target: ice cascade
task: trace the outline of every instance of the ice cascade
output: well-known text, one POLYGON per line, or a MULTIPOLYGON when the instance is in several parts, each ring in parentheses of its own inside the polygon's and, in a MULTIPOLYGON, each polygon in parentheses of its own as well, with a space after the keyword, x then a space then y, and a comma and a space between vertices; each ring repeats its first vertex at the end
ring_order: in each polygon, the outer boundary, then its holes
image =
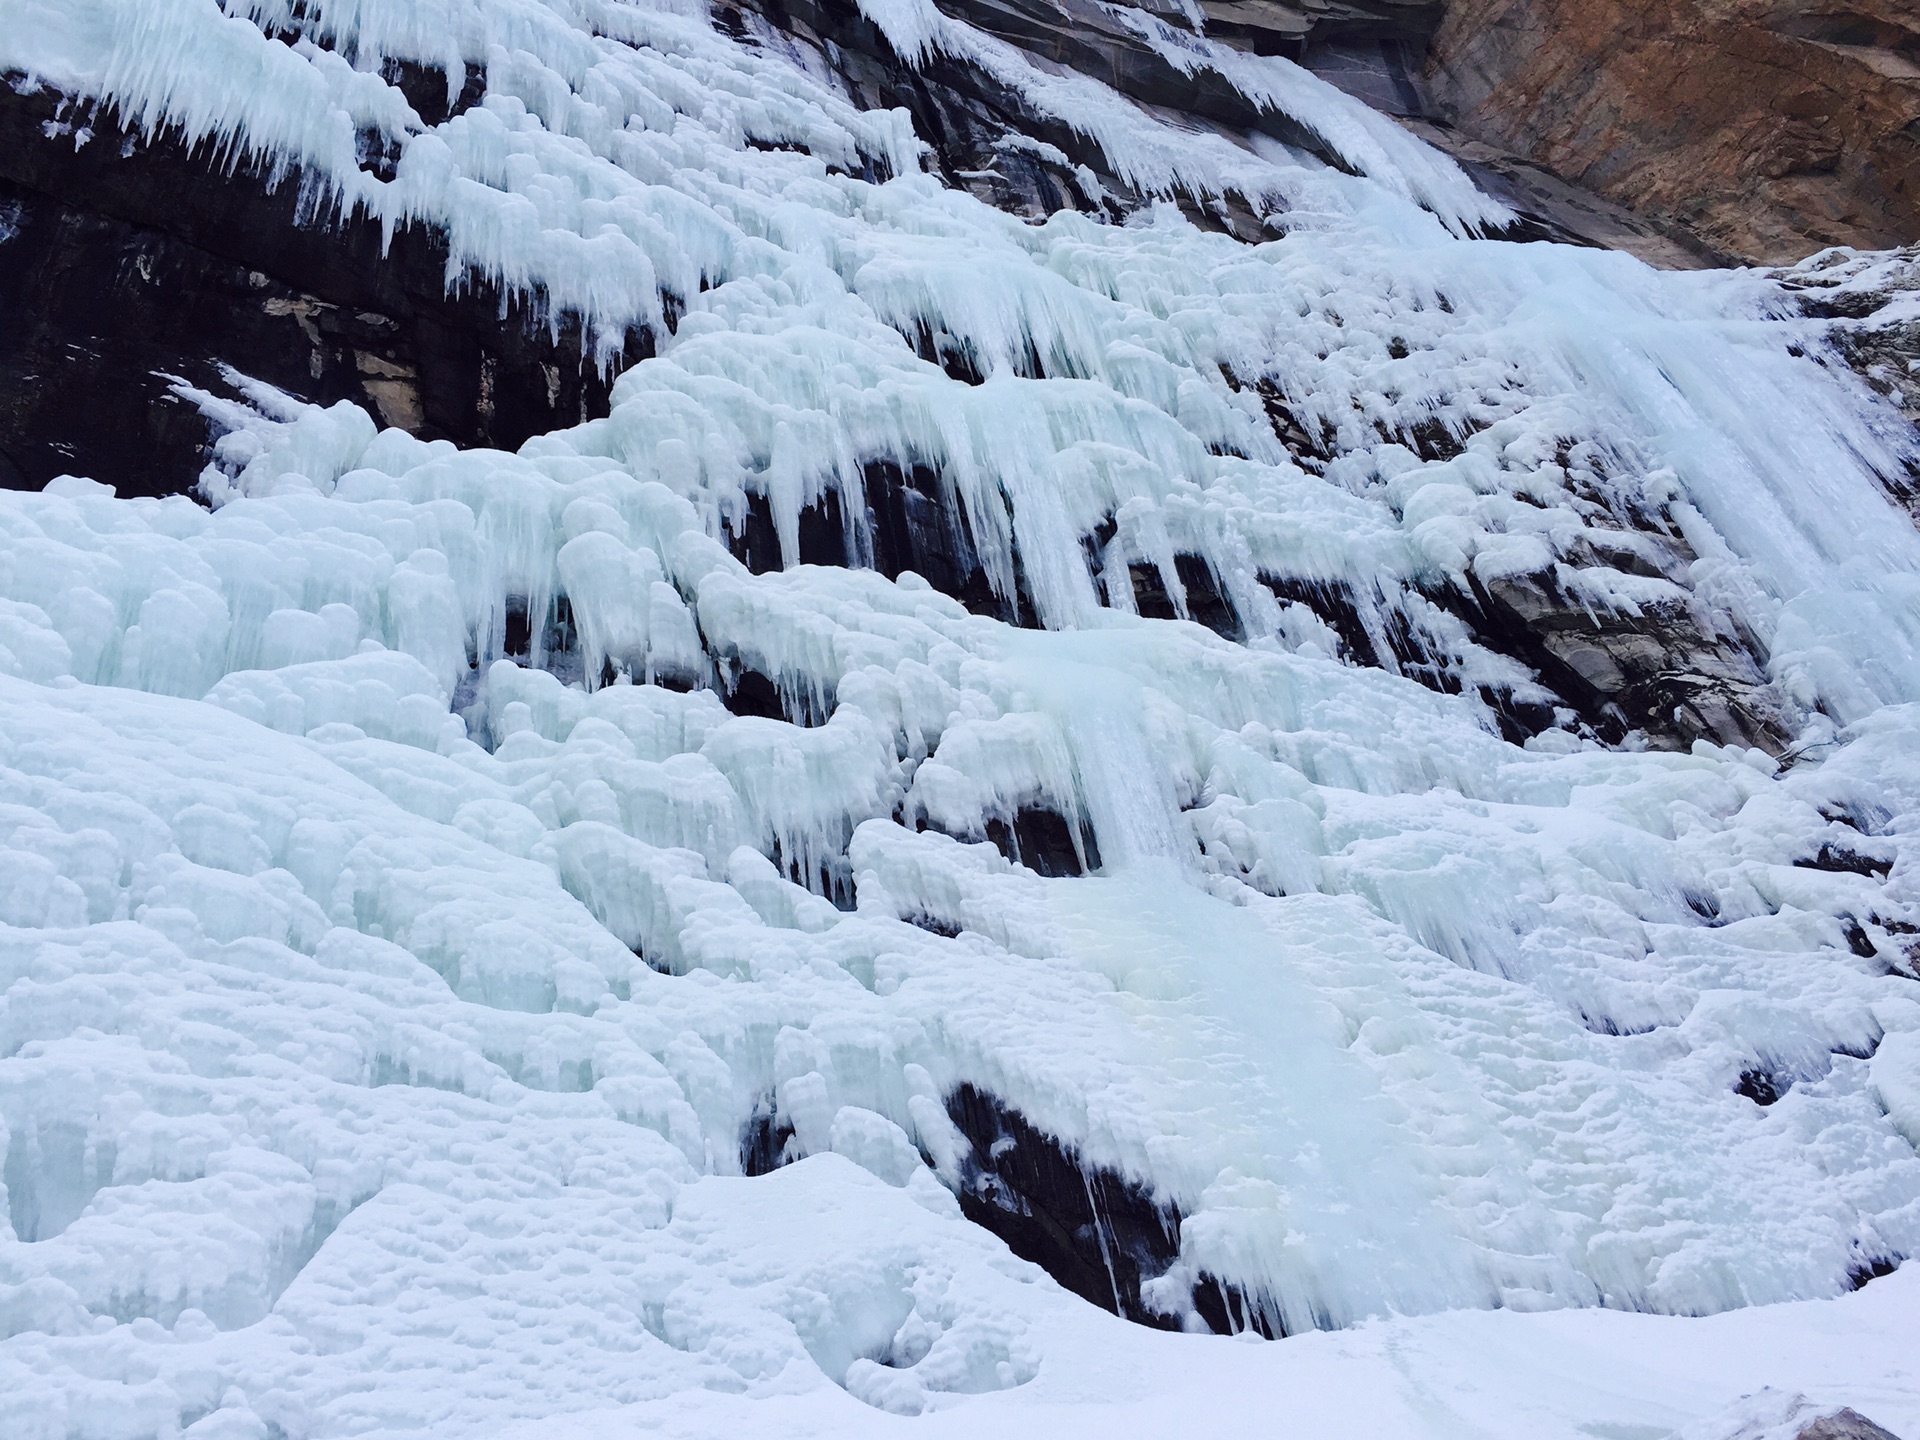
MULTIPOLYGON (((664 0, 0 0, 0 69, 310 197, 311 211, 445 231, 454 287, 482 276, 584 326, 605 365, 641 330, 656 351, 617 379, 609 413, 503 453, 434 442, 231 375, 227 394, 180 385, 220 434, 198 496, 134 501, 78 476, 0 502, 0 1396, 23 1396, 24 1434, 239 1434, 478 1433, 571 1410, 828 1392, 907 1415, 1071 1373, 1083 1305, 988 1230, 1110 1310, 1163 1328, 1287 1334, 1467 1307, 1708 1313, 1843 1294, 1920 1249, 1920 534, 1888 488, 1920 452, 1763 275, 1656 273, 1623 255, 1491 238, 1511 218, 1450 163, 1294 66, 1209 49, 1209 63, 1339 151, 1351 174, 1272 140, 1189 134, 1085 77, 1051 71, 920 0, 861 0, 900 59, 978 66, 1077 130, 1137 194, 1129 215, 1015 218, 938 182, 904 111, 859 110, 807 54, 664 0), (1677 633, 1726 670, 1641 711, 1582 705, 1467 621, 1531 585, 1594 623, 1677 633), (483 100, 429 125, 389 78, 394 63, 485 79, 483 100), (1021 1240, 1058 1198, 1031 1187, 1062 1162, 1086 1188, 1082 1233, 1021 1240), (1259 244, 1195 223, 1224 196, 1264 217, 1259 244)), ((1595 685, 1618 656, 1586 640, 1552 654, 1595 685)))

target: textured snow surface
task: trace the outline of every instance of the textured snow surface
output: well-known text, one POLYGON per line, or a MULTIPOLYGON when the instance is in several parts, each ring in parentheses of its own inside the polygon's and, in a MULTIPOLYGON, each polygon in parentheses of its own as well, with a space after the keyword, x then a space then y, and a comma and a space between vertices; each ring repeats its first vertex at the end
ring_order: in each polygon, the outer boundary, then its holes
POLYGON ((797 63, 717 34, 694 8, 576 0, 306 1, 309 42, 268 38, 287 7, 197 0, 0 0, 0 65, 297 175, 314 202, 447 229, 458 274, 485 272, 584 322, 608 354, 651 325, 661 352, 620 377, 611 415, 504 452, 459 452, 236 380, 246 405, 186 390, 224 429, 204 497, 130 502, 83 478, 0 498, 0 1327, 0 1413, 8 1435, 330 1435, 620 1432, 846 1434, 927 1410, 926 1426, 1159 1434, 1177 1422, 1264 1433, 1276 1408, 1355 1433, 1659 1436, 1769 1384, 1920 1424, 1904 1343, 1918 1302, 1907 1272, 1846 1291, 1920 1247, 1920 995, 1908 974, 1920 911, 1920 537, 1877 482, 1910 457, 1870 395, 1801 353, 1819 343, 1763 276, 1655 274, 1624 256, 1457 238, 1500 217, 1446 162, 1280 61, 1238 80, 1330 138, 1363 174, 1175 130, 1087 80, 1049 74, 922 4, 867 5, 896 45, 1004 68, 1148 189, 1265 197, 1290 233, 1258 248, 1196 230, 1169 204, 1120 225, 1004 217, 924 176, 904 113, 860 113, 797 63), (1329 629, 1254 577, 1304 574, 1418 615, 1418 584, 1533 570, 1586 544, 1632 549, 1629 512, 1686 537, 1690 589, 1625 568, 1580 570, 1596 611, 1665 610, 1763 643, 1798 739, 1785 768, 1756 750, 1605 748, 1570 724, 1518 747, 1498 738, 1477 686, 1527 690, 1513 662, 1455 642, 1462 694, 1344 663, 1329 629), (1220 1276, 1295 1336, 1271 1348, 1129 1327, 1066 1293, 958 1212, 962 1140, 944 1102, 964 1082, 1181 1212, 1180 1257, 1148 1296, 1191 1329, 1193 1283, 1220 1276), (802 514, 840 496, 848 557, 867 558, 862 465, 933 470, 1009 611, 1023 592, 1041 629, 974 614, 912 574, 800 564, 802 514), (485 103, 429 128, 376 72, 383 56, 488 71, 485 103), (1180 556, 1201 557, 1245 635, 1134 615, 1128 566, 1150 567, 1185 614, 1180 556), (1096 874, 1043 879, 983 838, 1035 807, 1066 816, 1096 874), (1339 441, 1340 459, 1304 467, 1278 442, 1251 387, 1261 378, 1339 441), (742 1132, 769 1105, 793 1131, 790 1166, 743 1177, 742 1132), (787 565, 752 575, 724 544, 761 505, 787 565), (716 692, 759 674, 802 724, 728 712, 716 692), (1425 461, 1397 438, 1433 420, 1464 443, 1425 461), (915 353, 922 329, 970 359, 975 385, 915 353), (391 181, 361 167, 369 130, 401 147, 391 181), (1101 576, 1082 541, 1108 525, 1101 576))

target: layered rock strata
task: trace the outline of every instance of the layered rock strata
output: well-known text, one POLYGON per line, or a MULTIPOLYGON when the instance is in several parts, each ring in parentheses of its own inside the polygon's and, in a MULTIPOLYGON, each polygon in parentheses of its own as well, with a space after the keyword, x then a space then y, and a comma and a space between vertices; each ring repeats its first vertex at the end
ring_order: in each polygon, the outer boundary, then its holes
POLYGON ((1621 202, 1724 262, 1792 263, 1828 245, 1887 248, 1920 236, 1920 13, 1902 0, 1659 0, 1453 0, 1435 39, 1426 76, 1440 104, 1462 130, 1543 164, 1562 178, 1621 202))
MULTIPOLYGON (((22 82, 0 90, 0 484, 36 489, 60 473, 109 476, 123 495, 175 494, 192 483, 205 460, 206 421, 172 396, 173 378, 224 393, 223 364, 320 404, 349 400, 418 436, 513 448, 529 437, 604 411, 611 375, 583 361, 577 322, 545 314, 539 296, 506 293, 477 276, 449 274, 445 240, 429 226, 404 227, 389 239, 365 216, 342 215, 300 177, 226 165, 212 149, 128 130, 113 113, 22 82)), ((407 78, 430 115, 439 79, 407 78)), ((651 353, 651 336, 632 335, 627 359, 651 353)), ((483 89, 478 72, 459 105, 473 104, 483 89)))

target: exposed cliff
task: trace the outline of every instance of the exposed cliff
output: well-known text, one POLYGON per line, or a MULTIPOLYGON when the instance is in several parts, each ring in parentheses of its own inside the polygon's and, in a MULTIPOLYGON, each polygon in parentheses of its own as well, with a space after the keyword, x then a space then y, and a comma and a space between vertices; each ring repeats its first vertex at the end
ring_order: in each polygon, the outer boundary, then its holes
POLYGON ((1433 45, 1427 76, 1437 98, 1462 130, 1540 161, 1562 177, 1628 205, 1724 260, 1788 264, 1831 244, 1880 249, 1920 237, 1920 10, 1900 0, 1453 0, 1433 45))

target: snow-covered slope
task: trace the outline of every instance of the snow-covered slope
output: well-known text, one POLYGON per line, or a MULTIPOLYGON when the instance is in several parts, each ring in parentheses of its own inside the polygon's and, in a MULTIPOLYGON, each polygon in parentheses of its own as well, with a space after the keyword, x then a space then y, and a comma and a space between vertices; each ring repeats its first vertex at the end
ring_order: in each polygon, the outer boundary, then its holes
POLYGON ((1914 1312, 1906 1275, 1833 1301, 1920 1247, 1920 868, 1920 534, 1886 491, 1916 447, 1764 276, 1657 274, 1620 255, 1473 238, 1509 218, 1445 160, 1282 60, 1213 57, 1245 92, 1316 134, 1353 174, 1270 140, 1194 132, 905 0, 862 7, 904 58, 976 65, 1085 138, 1136 195, 1128 218, 1013 218, 928 176, 905 112, 858 110, 805 46, 715 30, 699 7, 606 0, 0 0, 0 69, 282 171, 313 207, 444 229, 455 265, 580 320, 609 361, 643 328, 659 352, 619 377, 610 414, 503 454, 434 443, 234 377, 225 396, 180 384, 223 433, 202 497, 126 502, 88 478, 0 496, 0 1082, 9 1230, 0 1233, 0 1411, 19 1435, 490 1434, 572 1413, 707 1432, 841 1433, 886 1411, 1009 1428, 1218 1372, 1219 1427, 1259 1428, 1224 1399, 1429 1368, 1495 1321, 1436 1311, 1600 1307, 1683 1317, 1802 1301, 1715 1329, 1626 1317, 1499 1317, 1495 1351, 1618 1355, 1621 1393, 1547 1400, 1509 1376, 1499 1416, 1417 1379, 1373 1397, 1375 1433, 1471 1433, 1655 1435, 1754 1388, 1738 1344, 1705 1337, 1695 1388, 1655 1378, 1678 1336, 1817 1333, 1800 1388, 1862 1386, 1911 1424, 1920 1400, 1869 1338, 1914 1312), (1465 600, 1553 595, 1547 651, 1601 693, 1637 644, 1678 691, 1598 723, 1461 620, 1465 600), (381 72, 389 60, 486 74, 485 101, 428 126, 381 72), (1199 228, 1179 209, 1229 199, 1270 219, 1264 244, 1199 228), (1204 1338, 1209 1328, 1292 1334, 1286 1359, 1204 1338), (989 1234, 1118 1313, 1195 1336, 1122 1328, 989 1234))

